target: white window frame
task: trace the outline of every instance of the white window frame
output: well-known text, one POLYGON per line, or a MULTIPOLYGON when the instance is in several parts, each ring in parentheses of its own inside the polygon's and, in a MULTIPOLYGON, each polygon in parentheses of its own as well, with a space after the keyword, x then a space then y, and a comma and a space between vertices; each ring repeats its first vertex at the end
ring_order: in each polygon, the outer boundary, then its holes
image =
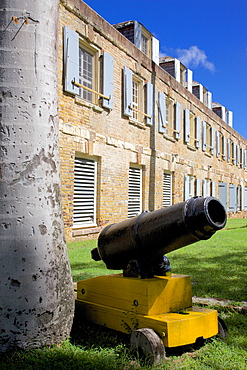
POLYGON ((76 154, 74 165, 74 192, 73 215, 73 228, 78 228, 96 226, 96 215, 97 193, 97 160, 90 158, 86 158, 76 154))
MULTIPOLYGON (((88 87, 95 91, 99 92, 99 50, 95 48, 89 47, 91 46, 87 44, 81 40, 80 39, 79 46, 79 83, 88 87), (81 59, 82 53, 82 52, 86 53, 88 55, 92 58, 92 69, 91 84, 89 84, 83 76, 81 69, 81 65, 85 65, 85 61, 81 59)), ((79 88, 79 94, 81 98, 89 102, 94 104, 98 104, 99 99, 98 95, 86 90, 87 89, 79 88)))

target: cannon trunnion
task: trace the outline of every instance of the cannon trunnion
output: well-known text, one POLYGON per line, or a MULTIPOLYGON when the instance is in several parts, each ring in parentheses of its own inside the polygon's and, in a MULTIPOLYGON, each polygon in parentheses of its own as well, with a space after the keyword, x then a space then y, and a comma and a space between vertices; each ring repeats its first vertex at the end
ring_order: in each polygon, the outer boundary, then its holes
POLYGON ((124 273, 97 277, 77 282, 77 298, 83 317, 93 322, 122 332, 131 334, 131 349, 142 352, 151 359, 151 363, 155 364, 165 358, 165 347, 176 347, 194 343, 217 335, 226 336, 226 328, 224 323, 218 319, 218 312, 214 310, 192 306, 192 293, 190 276, 184 275, 171 274, 168 259, 163 255, 172 251, 203 239, 209 239, 216 231, 225 227, 226 219, 225 209, 215 197, 195 197, 179 204, 151 212, 144 212, 133 218, 106 227, 98 237, 98 247, 92 250, 92 258, 97 261, 103 260, 109 269, 122 269, 124 273))

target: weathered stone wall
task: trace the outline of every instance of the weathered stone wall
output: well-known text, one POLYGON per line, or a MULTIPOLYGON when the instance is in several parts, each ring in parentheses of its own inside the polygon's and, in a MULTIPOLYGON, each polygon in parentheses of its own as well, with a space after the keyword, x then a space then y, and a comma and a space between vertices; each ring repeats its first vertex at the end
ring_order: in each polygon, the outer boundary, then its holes
POLYGON ((226 138, 231 138, 243 148, 247 149, 247 143, 235 130, 230 127, 164 70, 154 63, 129 41, 81 0, 64 0, 60 1, 59 52, 58 64, 59 72, 59 109, 60 131, 61 173, 63 200, 63 207, 66 235, 67 239, 98 233, 103 225, 125 219, 127 215, 128 197, 128 174, 130 164, 137 164, 143 168, 143 210, 152 210, 162 207, 162 184, 164 171, 169 171, 173 173, 173 204, 184 200, 184 176, 192 175, 200 179, 208 178, 216 183, 216 197, 218 190, 217 184, 219 181, 238 185, 247 186, 247 170, 228 163, 212 155, 203 152, 201 148, 195 150, 184 143, 183 111, 186 107, 203 121, 209 122, 214 129, 222 132, 226 138), (82 39, 99 49, 100 54, 102 49, 114 56, 114 107, 110 111, 98 105, 90 104, 82 99, 64 92, 63 85, 63 29, 64 25, 78 32, 82 39), (73 229, 73 174, 74 158, 76 153, 98 160, 99 173, 98 178, 97 227, 85 229, 73 229), (123 116, 123 99, 122 70, 125 65, 143 79, 154 83, 155 95, 155 114, 154 125, 150 127, 144 123, 136 124, 123 116), (158 132, 158 91, 162 91, 175 101, 181 103, 180 139, 176 140, 158 132))

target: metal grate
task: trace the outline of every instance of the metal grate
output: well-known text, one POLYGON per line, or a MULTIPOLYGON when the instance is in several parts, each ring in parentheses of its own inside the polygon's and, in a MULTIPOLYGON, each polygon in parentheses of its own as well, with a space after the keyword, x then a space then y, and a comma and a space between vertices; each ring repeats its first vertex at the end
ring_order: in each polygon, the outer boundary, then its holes
POLYGON ((74 177, 74 201, 73 222, 75 226, 95 223, 95 217, 96 195, 96 183, 95 179, 96 169, 96 162, 92 160, 85 159, 79 158, 75 158, 74 177))
POLYGON ((129 171, 129 179, 128 200, 128 217, 133 217, 137 215, 137 214, 141 212, 142 187, 141 184, 142 182, 141 169, 135 168, 130 168, 129 171))

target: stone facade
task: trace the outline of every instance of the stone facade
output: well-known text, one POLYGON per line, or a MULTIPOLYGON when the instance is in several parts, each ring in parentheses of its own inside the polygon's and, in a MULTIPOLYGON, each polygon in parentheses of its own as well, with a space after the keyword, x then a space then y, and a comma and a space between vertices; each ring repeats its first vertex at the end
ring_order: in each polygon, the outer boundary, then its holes
POLYGON ((67 239, 96 236, 103 226, 123 220, 127 217, 130 206, 130 167, 141 171, 141 210, 153 210, 162 207, 164 202, 164 174, 168 174, 171 181, 171 204, 178 203, 193 195, 209 195, 222 196, 219 184, 225 184, 226 207, 231 216, 245 217, 247 213, 247 176, 246 157, 247 141, 185 87, 125 37, 96 13, 81 0, 61 0, 60 5, 60 17, 58 37, 59 52, 58 65, 61 173, 63 214, 67 239), (103 106, 103 97, 92 92, 89 99, 69 91, 65 91, 65 80, 70 56, 66 42, 70 43, 70 39, 64 36, 64 26, 78 35, 79 46, 93 56, 93 67, 94 89, 102 95, 104 56, 109 54, 113 60, 113 93, 111 97, 112 109, 103 106), (74 177, 75 158, 91 161, 90 166, 95 164, 94 207, 95 216, 84 222, 75 222, 74 193, 75 182, 74 177), (139 86, 137 108, 140 112, 131 111, 131 116, 125 115, 126 76, 124 72, 125 67, 139 86), (161 99, 165 99, 167 121, 164 122, 161 99), (151 95, 147 92, 151 85, 151 95))

